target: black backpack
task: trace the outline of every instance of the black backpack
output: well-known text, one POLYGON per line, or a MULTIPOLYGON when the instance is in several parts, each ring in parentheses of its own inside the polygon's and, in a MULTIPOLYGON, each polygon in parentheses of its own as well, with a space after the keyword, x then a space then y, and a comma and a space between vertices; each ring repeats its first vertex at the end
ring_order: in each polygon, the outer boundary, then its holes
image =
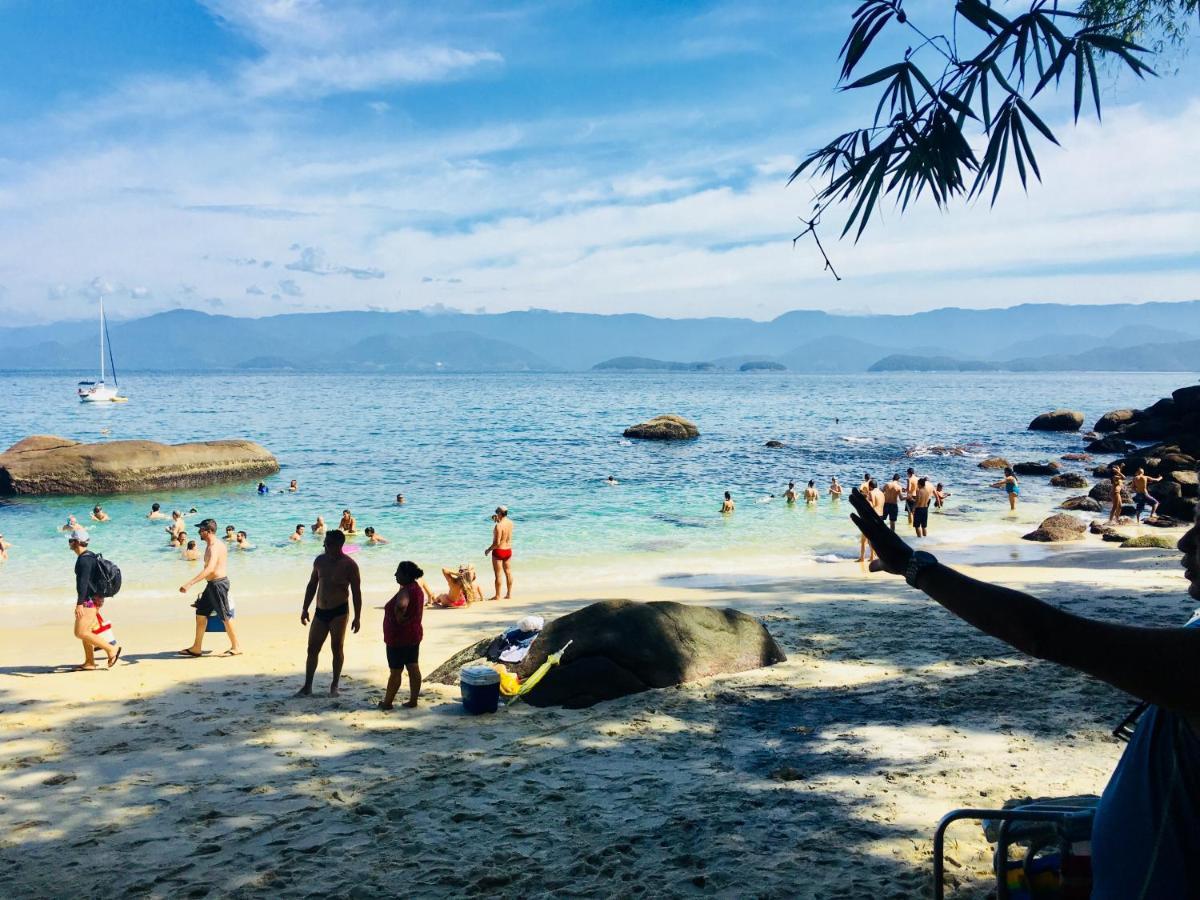
POLYGON ((94 593, 102 597, 110 598, 118 594, 122 586, 122 574, 120 568, 113 562, 106 559, 97 553, 92 586, 94 593))

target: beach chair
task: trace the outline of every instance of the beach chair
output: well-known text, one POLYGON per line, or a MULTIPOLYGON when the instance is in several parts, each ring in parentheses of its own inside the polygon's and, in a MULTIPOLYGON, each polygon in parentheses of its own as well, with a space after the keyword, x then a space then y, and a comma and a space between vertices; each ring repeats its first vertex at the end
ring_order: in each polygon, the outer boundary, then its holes
MULTIPOLYGON (((993 860, 997 900, 1032 900, 1044 896, 1064 900, 1089 897, 1091 891, 1090 838, 1098 797, 1093 794, 1073 797, 1019 801, 1011 801, 1002 809, 960 809, 949 812, 939 821, 934 838, 934 897, 938 900, 944 899, 944 840, 949 825, 963 819, 980 821, 989 842, 996 844, 993 860), (1009 849, 1015 843, 1026 850, 1023 860, 1009 860, 1009 849)), ((1113 736, 1124 742, 1129 741, 1138 720, 1149 706, 1143 701, 1133 708, 1112 731, 1113 736)))
POLYGON ((1029 900, 1051 896, 1060 900, 1090 897, 1091 887, 1090 840, 1095 809, 1100 797, 1086 795, 1066 798, 1048 798, 1010 803, 1001 809, 958 809, 947 813, 938 824, 934 838, 934 897, 944 899, 944 840, 949 825, 963 819, 981 821, 987 839, 996 845, 993 860, 997 900, 1029 900), (1025 848, 1024 858, 1010 859, 1009 850, 1014 844, 1025 848))

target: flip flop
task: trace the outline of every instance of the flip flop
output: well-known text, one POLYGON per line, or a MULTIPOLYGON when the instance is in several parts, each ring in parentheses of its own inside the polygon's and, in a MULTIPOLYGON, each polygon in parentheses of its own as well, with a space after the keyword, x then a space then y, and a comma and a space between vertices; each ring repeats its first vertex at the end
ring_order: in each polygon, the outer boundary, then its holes
POLYGON ((178 651, 178 655, 194 658, 200 658, 205 654, 201 653, 197 653, 193 652, 190 648, 185 648, 178 651))
POLYGON ((117 650, 114 656, 108 661, 107 666, 110 669, 116 665, 120 658, 123 650, 123 646, 118 646, 117 650))
POLYGON ((243 651, 235 651, 231 649, 224 652, 219 655, 225 657, 231 657, 238 656, 242 655, 243 651))

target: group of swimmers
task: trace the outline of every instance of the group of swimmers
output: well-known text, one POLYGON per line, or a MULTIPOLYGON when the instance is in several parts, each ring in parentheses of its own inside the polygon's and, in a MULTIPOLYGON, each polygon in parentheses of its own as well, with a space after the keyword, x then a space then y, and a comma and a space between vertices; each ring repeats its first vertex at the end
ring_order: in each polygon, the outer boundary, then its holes
MULTIPOLYGON (((865 473, 858 489, 870 505, 894 533, 899 515, 899 505, 903 502, 908 523, 914 530, 916 537, 923 538, 927 536, 930 506, 937 509, 943 508, 947 498, 951 496, 942 483, 932 485, 928 477, 917 475, 914 469, 909 467, 904 478, 897 472, 881 489, 870 473, 865 473)), ((864 535, 860 535, 859 562, 873 561, 877 558, 875 549, 864 535)))

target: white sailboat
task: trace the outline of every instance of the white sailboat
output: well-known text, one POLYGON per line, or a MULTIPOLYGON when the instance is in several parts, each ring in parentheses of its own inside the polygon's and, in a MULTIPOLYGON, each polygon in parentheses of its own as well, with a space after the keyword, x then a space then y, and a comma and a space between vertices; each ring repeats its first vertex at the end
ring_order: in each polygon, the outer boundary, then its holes
POLYGON ((106 345, 107 330, 102 296, 100 302, 100 375, 98 381, 82 381, 78 383, 77 393, 81 402, 127 402, 127 398, 120 396, 117 375, 111 352, 111 341, 109 341, 107 360, 112 370, 113 380, 113 387, 106 386, 106 345))

